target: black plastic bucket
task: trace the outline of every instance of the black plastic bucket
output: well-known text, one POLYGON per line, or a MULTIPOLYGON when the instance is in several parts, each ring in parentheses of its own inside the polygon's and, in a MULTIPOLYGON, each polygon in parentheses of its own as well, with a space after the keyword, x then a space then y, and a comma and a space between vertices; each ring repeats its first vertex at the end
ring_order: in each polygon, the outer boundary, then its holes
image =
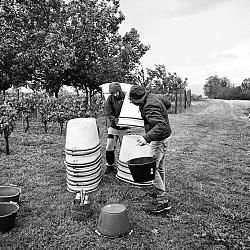
POLYGON ((138 157, 140 158, 135 158, 128 161, 128 166, 130 170, 132 176, 134 180, 134 182, 140 183, 154 180, 155 176, 156 164, 157 159, 154 157, 138 157))
POLYGON ((17 203, 11 202, 0 202, 0 231, 4 232, 8 231, 14 227, 16 215, 17 215, 17 211, 19 210, 19 207, 17 203))
POLYGON ((15 186, 11 186, 13 185, 7 186, 7 185, 5 186, 0 186, 0 202, 7 202, 11 201, 19 203, 17 202, 19 202, 19 198, 21 191, 21 189, 15 186))

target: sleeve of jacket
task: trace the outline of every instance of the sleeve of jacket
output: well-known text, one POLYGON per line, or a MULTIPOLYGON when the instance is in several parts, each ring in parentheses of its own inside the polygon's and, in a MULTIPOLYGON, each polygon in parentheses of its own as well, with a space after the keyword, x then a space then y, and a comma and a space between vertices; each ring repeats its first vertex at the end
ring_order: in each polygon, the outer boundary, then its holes
POLYGON ((163 102, 167 110, 171 107, 171 104, 169 100, 168 101, 168 96, 166 95, 160 95, 161 99, 163 102))
POLYGON ((145 112, 145 116, 148 122, 150 123, 151 129, 143 136, 147 142, 156 141, 162 140, 168 137, 169 137, 170 133, 171 133, 171 129, 169 125, 166 121, 162 115, 160 107, 156 105, 150 105, 146 108, 145 112))
POLYGON ((107 116, 110 122, 110 125, 113 127, 115 127, 117 120, 116 115, 115 117, 112 101, 111 96, 112 95, 108 96, 106 103, 106 109, 105 107, 106 112, 106 116, 107 116))

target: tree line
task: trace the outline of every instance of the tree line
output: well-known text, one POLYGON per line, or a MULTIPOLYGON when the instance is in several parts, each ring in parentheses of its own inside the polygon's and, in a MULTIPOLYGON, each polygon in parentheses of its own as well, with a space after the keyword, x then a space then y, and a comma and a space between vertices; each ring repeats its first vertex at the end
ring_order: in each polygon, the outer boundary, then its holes
POLYGON ((210 76, 210 77, 206 79, 206 83, 204 86, 204 94, 209 98, 222 99, 235 100, 233 99, 244 100, 250 100, 250 78, 248 78, 244 79, 241 85, 236 87, 233 85, 227 77, 223 77, 221 78, 216 75, 214 76, 210 76))

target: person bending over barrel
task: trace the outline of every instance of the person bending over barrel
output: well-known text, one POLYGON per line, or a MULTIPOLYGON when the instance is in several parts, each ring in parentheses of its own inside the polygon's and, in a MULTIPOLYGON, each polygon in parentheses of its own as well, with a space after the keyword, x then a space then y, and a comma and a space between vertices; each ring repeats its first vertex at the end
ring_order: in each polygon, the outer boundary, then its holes
POLYGON ((167 139, 171 134, 171 128, 169 123, 168 114, 167 110, 171 107, 171 103, 165 99, 163 95, 156 94, 147 92, 142 86, 137 85, 133 85, 130 90, 129 95, 130 102, 138 106, 141 113, 142 118, 144 122, 145 135, 142 136, 136 141, 142 146, 146 144, 150 144, 153 156, 157 158, 156 166, 155 179, 153 180, 154 192, 149 194, 151 197, 155 198, 152 206, 146 211, 155 214, 170 210, 171 207, 166 197, 165 172, 164 159, 166 151, 167 145, 167 139))

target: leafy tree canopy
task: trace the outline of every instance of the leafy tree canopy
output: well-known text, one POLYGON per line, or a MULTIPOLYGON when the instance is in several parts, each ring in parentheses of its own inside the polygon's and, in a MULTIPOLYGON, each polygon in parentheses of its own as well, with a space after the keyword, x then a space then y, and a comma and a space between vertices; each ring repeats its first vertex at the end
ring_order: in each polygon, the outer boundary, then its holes
POLYGON ((228 87, 232 87, 231 86, 230 80, 226 77, 219 78, 216 74, 215 76, 210 76, 210 77, 206 79, 206 83, 203 88, 205 96, 206 96, 210 98, 217 98, 218 93, 222 90, 221 89, 228 87))
POLYGON ((241 85, 241 88, 243 92, 246 91, 250 91, 250 78, 245 78, 247 79, 244 79, 241 85))
POLYGON ((147 72, 148 76, 146 82, 147 80, 147 86, 157 92, 170 94, 175 92, 175 90, 180 89, 185 89, 188 83, 187 80, 189 79, 185 78, 183 81, 176 73, 167 73, 164 65, 155 65, 155 69, 147 69, 147 72))
POLYGON ((24 86, 27 82, 35 89, 39 86, 51 94, 57 94, 60 88, 64 84, 72 86, 84 91, 91 97, 102 83, 117 80, 122 81, 131 80, 140 63, 140 59, 150 47, 141 43, 137 30, 132 29, 123 36, 119 34, 119 26, 125 18, 123 14, 119 9, 120 5, 118 0, 77 0, 66 3, 61 0, 42 0, 38 1, 20 0, 1 0, 0 5, 0 42, 0 89, 6 89, 11 86, 24 86))

